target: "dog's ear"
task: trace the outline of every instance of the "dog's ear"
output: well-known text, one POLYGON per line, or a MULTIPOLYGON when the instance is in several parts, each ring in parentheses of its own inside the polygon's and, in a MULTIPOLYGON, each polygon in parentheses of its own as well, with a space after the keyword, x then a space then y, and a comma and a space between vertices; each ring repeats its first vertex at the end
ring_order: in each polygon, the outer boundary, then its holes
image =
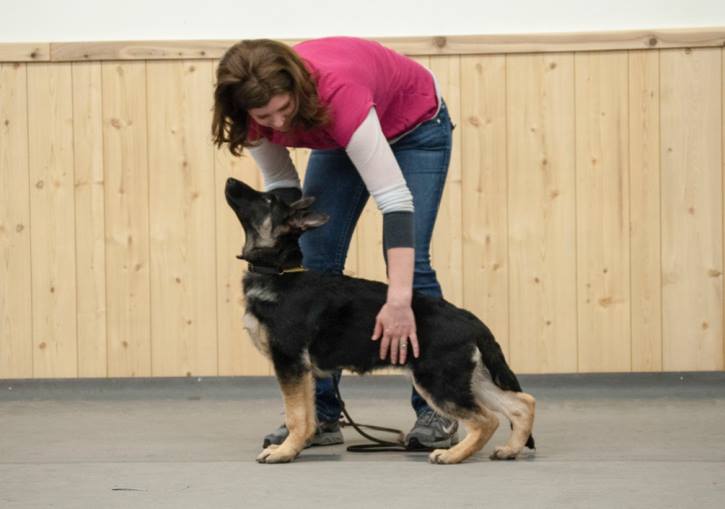
POLYGON ((318 227, 324 224, 329 220, 329 215, 322 213, 310 212, 304 209, 291 214, 287 222, 287 223, 291 228, 299 231, 303 231, 318 227))
POLYGON ((304 210, 309 208, 315 200, 315 198, 311 196, 307 196, 300 199, 294 202, 289 205, 291 209, 296 210, 304 210))

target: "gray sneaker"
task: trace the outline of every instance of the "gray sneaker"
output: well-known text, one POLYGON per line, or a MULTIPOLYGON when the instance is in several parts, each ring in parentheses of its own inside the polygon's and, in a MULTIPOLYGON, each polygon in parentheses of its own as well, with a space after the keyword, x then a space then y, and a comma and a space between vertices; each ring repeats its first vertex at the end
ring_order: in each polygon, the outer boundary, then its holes
POLYGON ((430 409, 425 409, 418 417, 414 426, 405 439, 406 447, 411 450, 423 450, 441 448, 449 448, 458 443, 459 439, 457 434, 458 426, 458 422, 439 415, 430 409))
MULTIPOLYGON (((338 421, 323 421, 318 424, 315 434, 305 447, 334 445, 343 443, 344 439, 338 421)), ((279 445, 287 438, 289 431, 284 423, 273 432, 264 437, 263 448, 267 448, 270 445, 275 444, 279 445)))

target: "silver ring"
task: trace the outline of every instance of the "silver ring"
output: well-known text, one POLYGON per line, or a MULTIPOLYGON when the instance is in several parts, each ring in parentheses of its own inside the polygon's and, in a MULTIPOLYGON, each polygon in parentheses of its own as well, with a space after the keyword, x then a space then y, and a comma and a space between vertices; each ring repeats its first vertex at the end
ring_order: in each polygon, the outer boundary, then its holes
POLYGON ((407 348, 407 343, 404 342, 400 344, 400 348, 403 349, 407 348))

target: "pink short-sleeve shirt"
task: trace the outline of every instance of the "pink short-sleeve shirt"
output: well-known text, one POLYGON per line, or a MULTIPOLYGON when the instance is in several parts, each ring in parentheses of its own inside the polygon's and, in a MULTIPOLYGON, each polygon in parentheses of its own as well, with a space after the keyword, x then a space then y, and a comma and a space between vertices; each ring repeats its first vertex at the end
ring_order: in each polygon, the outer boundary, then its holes
POLYGON ((384 136, 388 139, 393 139, 434 116, 438 108, 438 99, 433 78, 429 71, 416 62, 375 42, 349 37, 331 37, 302 42, 293 47, 305 63, 316 82, 318 94, 330 113, 331 124, 319 129, 283 133, 260 126, 250 119, 253 124, 251 132, 260 134, 274 143, 285 146, 319 149, 346 148, 352 135, 366 117, 371 107, 375 107, 384 136))

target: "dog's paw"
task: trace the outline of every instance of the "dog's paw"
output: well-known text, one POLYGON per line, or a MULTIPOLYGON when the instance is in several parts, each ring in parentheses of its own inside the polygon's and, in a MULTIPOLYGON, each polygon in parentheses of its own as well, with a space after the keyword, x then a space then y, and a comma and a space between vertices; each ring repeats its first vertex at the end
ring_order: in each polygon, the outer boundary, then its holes
POLYGON ((429 462, 433 464, 453 464, 459 462, 454 459, 453 454, 447 449, 436 449, 430 453, 429 458, 429 462))
POLYGON ((284 450, 280 450, 280 445, 273 444, 265 449, 257 456, 256 461, 259 463, 285 463, 290 462, 296 458, 297 453, 291 453, 284 450))
POLYGON ((500 446, 495 448, 494 452, 491 454, 490 459, 493 460, 514 460, 518 455, 519 451, 516 451, 510 447, 506 446, 500 446))

